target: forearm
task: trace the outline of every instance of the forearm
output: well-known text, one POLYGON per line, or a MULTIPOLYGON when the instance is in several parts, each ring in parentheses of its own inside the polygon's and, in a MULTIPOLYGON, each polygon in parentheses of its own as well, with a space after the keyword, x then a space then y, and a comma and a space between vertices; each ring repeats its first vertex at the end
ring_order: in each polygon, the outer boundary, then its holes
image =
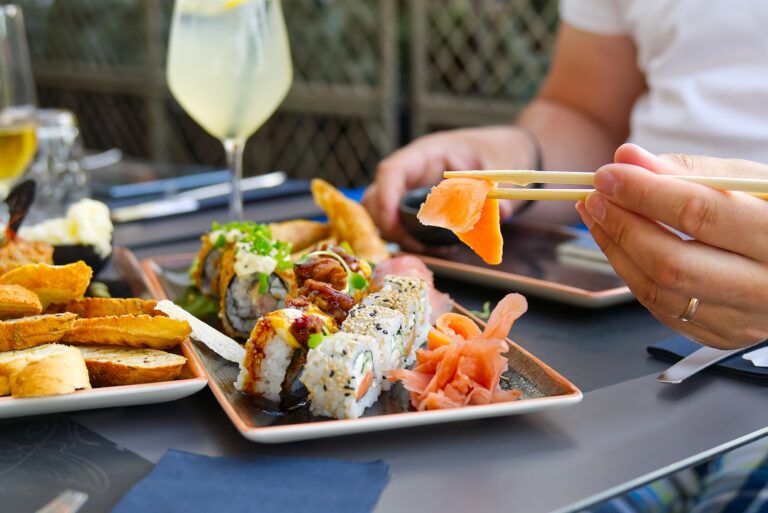
MULTIPOLYGON (((618 145, 622 143, 623 134, 618 135, 612 134, 579 110, 557 102, 545 99, 537 99, 524 109, 518 118, 516 124, 530 132, 538 142, 542 153, 543 168, 547 170, 592 171, 613 160, 613 153, 618 145)), ((542 201, 527 210, 521 217, 535 219, 539 221, 562 223, 579 222, 572 202, 542 201)))

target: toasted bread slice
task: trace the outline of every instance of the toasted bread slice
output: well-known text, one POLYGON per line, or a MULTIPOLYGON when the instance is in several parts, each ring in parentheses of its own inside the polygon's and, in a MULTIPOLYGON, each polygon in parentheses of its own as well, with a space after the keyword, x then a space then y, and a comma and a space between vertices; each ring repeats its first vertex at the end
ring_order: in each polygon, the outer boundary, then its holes
POLYGON ((64 335, 63 342, 77 345, 84 344, 103 344, 157 349, 166 350, 177 346, 189 336, 191 329, 187 322, 160 316, 154 317, 146 315, 124 315, 116 316, 80 319, 75 320, 72 328, 64 335))
POLYGON ((51 343, 29 348, 10 351, 0 352, 0 376, 9 376, 30 363, 41 359, 50 355, 58 353, 69 346, 55 343, 51 343))
POLYGON ((150 315, 148 316, 165 315, 160 312, 154 310, 157 302, 153 300, 148 300, 137 298, 127 298, 123 299, 113 298, 82 298, 84 299, 74 300, 64 304, 51 305, 46 311, 48 313, 61 313, 68 312, 77 314, 80 318, 89 318, 104 317, 126 315, 150 315))
POLYGON ((90 388, 88 373, 83 357, 77 348, 62 346, 55 353, 47 355, 24 366, 10 376, 10 390, 13 397, 34 397, 67 394, 77 390, 90 388))
POLYGON ((78 346, 84 358, 89 372, 91 384, 95 387, 137 384, 172 380, 178 377, 187 359, 175 354, 153 349, 144 349, 97 345, 78 346))
POLYGON ((10 320, 0 321, 0 351, 7 351, 38 346, 43 344, 59 342, 73 326, 77 315, 72 313, 39 315, 10 320))
POLYGON ((10 319, 33 315, 39 315, 42 311, 42 305, 36 293, 19 285, 11 284, 0 284, 0 319, 10 319))
POLYGON ((0 375, 0 397, 9 395, 11 394, 10 385, 10 379, 8 376, 0 375))
POLYGON ((13 284, 20 285, 34 292, 38 295, 44 309, 51 304, 59 304, 82 298, 90 282, 92 275, 92 269, 81 260, 75 263, 61 266, 42 264, 29 264, 18 267, 0 276, 0 284, 13 284))

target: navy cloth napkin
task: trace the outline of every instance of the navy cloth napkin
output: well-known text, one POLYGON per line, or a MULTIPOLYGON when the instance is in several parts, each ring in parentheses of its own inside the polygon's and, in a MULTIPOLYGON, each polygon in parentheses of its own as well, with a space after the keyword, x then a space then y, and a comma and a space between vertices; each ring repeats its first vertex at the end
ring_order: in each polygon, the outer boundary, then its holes
POLYGON ((346 513, 368 513, 372 511, 389 478, 389 467, 383 460, 362 463, 325 459, 251 458, 211 457, 173 450, 169 450, 158 463, 156 467, 121 500, 111 513, 188 513, 230 511, 241 513, 310 513, 325 512, 346 513))
MULTIPOLYGON (((768 368, 755 366, 749 361, 742 358, 743 352, 740 352, 708 368, 713 372, 758 384, 768 386, 768 368)), ((655 357, 665 360, 675 362, 701 348, 702 346, 683 337, 675 337, 650 345, 647 349, 648 353, 655 357)), ((762 344, 749 349, 750 351, 758 349, 768 344, 767 340, 762 344)))

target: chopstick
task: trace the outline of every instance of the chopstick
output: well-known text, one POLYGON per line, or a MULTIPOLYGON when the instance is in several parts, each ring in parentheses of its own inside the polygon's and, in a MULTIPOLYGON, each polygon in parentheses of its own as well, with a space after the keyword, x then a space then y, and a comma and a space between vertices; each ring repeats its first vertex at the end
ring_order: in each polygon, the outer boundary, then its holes
MULTIPOLYGON (((447 171, 443 173, 444 178, 478 178, 524 186, 533 183, 586 185, 594 185, 594 173, 587 172, 514 170, 490 170, 486 171, 447 171)), ((768 200, 768 180, 762 179, 699 176, 673 175, 666 175, 680 180, 708 186, 719 190, 736 191, 743 192, 762 199, 768 200)), ((489 197, 499 199, 564 200, 584 200, 594 189, 518 189, 496 188, 491 191, 489 197)))

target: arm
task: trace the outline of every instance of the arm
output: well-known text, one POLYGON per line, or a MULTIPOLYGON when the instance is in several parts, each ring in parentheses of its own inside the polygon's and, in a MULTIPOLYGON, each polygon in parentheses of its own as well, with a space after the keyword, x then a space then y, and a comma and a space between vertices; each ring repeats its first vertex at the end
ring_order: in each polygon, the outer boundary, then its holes
MULTIPOLYGON (((629 114, 636 99, 644 88, 644 80, 636 66, 634 45, 628 37, 595 35, 562 24, 559 29, 553 62, 549 74, 536 98, 519 116, 518 125, 455 130, 427 135, 396 152, 378 165, 375 183, 365 192, 364 203, 385 236, 415 250, 419 246, 404 233, 398 218, 398 202, 407 189, 438 183, 444 170, 467 169, 528 169, 535 166, 535 148, 526 130, 533 134, 542 148, 545 166, 550 169, 593 170, 610 160, 613 149, 627 138, 629 123, 629 114)), ((571 220, 574 216, 572 206, 560 204, 556 212, 546 212, 547 206, 537 205, 527 214, 550 220, 571 220)))

